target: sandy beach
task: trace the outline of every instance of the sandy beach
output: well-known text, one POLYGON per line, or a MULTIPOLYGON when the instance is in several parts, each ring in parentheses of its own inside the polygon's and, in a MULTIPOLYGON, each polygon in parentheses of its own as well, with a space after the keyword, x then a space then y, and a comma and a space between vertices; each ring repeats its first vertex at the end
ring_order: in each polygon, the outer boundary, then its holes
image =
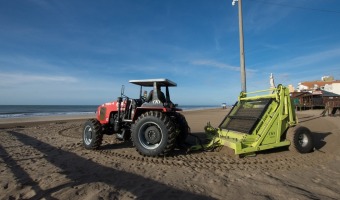
MULTIPOLYGON (((163 158, 152 158, 140 156, 131 143, 124 143, 116 140, 114 136, 104 136, 104 140, 100 149, 96 151, 85 150, 82 145, 81 138, 82 127, 87 118, 95 116, 81 116, 38 118, 18 119, 0 119, 0 199, 176 199, 305 199, 340 199, 340 116, 330 117, 331 116, 320 117, 321 110, 297 111, 300 124, 307 127, 312 131, 315 149, 311 154, 295 154, 284 148, 260 152, 255 157, 237 158, 226 147, 217 152, 183 152, 177 149, 171 156, 163 158)), ((220 109, 183 111, 194 135, 204 133, 203 129, 208 121, 216 128, 229 110, 220 109)), ((195 140, 189 136, 188 140, 195 140)))

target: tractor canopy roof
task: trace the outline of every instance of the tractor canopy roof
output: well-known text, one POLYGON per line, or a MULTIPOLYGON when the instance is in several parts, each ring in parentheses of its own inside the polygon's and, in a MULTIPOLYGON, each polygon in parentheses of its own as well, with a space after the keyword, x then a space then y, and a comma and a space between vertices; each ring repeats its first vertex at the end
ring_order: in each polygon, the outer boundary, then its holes
POLYGON ((163 78, 159 79, 152 79, 136 80, 130 80, 129 82, 134 84, 142 86, 151 87, 153 86, 154 82, 157 82, 157 85, 160 86, 166 86, 173 87, 171 86, 176 86, 178 85, 174 82, 170 80, 163 78))

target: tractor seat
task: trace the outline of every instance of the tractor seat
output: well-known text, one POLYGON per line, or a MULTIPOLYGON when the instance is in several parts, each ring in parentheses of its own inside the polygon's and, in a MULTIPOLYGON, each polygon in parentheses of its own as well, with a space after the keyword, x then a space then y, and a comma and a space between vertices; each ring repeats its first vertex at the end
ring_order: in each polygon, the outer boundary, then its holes
MULTIPOLYGON (((158 98, 161 102, 162 103, 166 102, 166 99, 163 92, 162 91, 158 91, 157 94, 158 98)), ((153 97, 153 91, 152 89, 149 93, 148 97, 146 98, 146 102, 152 103, 153 97)))

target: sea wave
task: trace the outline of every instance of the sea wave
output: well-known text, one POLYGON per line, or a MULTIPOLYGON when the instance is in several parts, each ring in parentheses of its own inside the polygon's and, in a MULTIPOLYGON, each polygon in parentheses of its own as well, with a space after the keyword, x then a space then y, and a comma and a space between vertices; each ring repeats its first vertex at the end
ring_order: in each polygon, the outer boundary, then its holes
POLYGON ((53 116, 63 116, 80 115, 88 115, 95 114, 95 112, 59 112, 55 113, 18 113, 4 114, 0 114, 0 119, 11 118, 17 118, 34 117, 53 116))
POLYGON ((182 107, 178 107, 184 110, 184 111, 199 110, 203 110, 210 109, 221 108, 217 106, 184 106, 182 107))

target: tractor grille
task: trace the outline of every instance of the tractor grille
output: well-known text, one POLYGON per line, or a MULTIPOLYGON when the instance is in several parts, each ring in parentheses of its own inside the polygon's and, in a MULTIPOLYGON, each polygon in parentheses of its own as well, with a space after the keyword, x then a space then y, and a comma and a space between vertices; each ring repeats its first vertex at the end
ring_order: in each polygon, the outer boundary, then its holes
POLYGON ((106 107, 102 107, 100 110, 100 120, 105 120, 106 112, 106 107))
POLYGON ((260 119, 267 109, 267 108, 271 102, 271 99, 260 99, 262 100, 242 101, 238 102, 233 108, 230 112, 221 123, 220 128, 239 132, 250 134, 256 126, 260 119))

